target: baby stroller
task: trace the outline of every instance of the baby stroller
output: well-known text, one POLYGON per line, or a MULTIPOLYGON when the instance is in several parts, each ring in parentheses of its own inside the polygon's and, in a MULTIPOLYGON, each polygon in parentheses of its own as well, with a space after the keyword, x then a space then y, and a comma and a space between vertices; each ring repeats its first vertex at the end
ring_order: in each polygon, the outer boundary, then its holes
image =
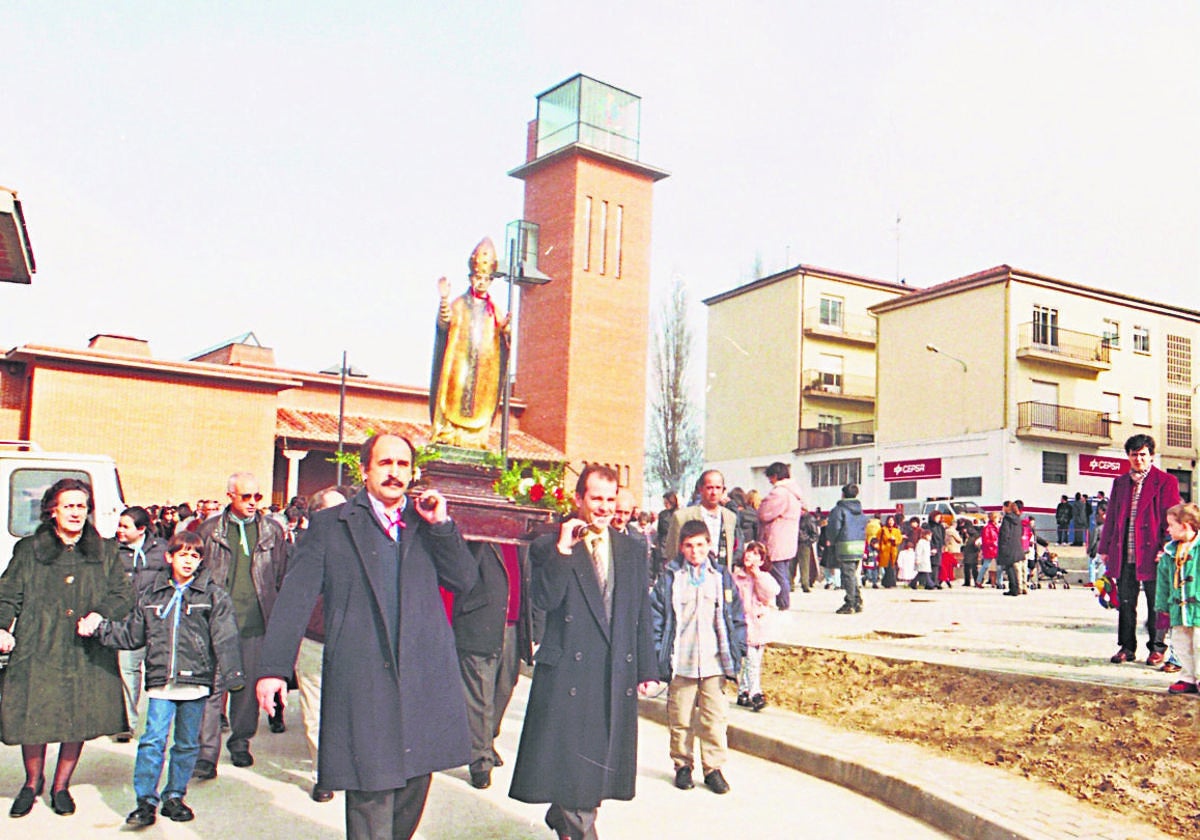
POLYGON ((1057 584, 1061 583, 1064 589, 1070 588, 1066 570, 1057 563, 1057 554, 1047 551, 1042 552, 1038 560, 1038 581, 1036 585, 1040 587, 1041 582, 1045 582, 1048 588, 1053 589, 1057 588, 1057 584))

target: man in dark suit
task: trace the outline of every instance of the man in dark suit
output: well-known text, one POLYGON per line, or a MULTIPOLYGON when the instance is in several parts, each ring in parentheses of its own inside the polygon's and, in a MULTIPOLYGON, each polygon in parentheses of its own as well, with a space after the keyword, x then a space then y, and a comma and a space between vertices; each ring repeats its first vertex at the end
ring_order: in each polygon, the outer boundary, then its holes
POLYGON ((565 521, 557 533, 538 538, 530 547, 533 605, 545 612, 545 626, 538 654, 510 794, 521 802, 550 803, 545 822, 562 838, 594 840, 596 811, 603 799, 629 800, 634 796, 637 761, 637 697, 658 681, 651 622, 647 573, 642 545, 609 527, 616 504, 618 477, 611 468, 595 464, 584 467, 575 489, 576 516, 565 521))
POLYGON ((469 772, 472 786, 481 789, 490 787, 492 768, 501 764, 494 743, 517 680, 521 660, 532 665, 532 645, 535 638, 529 591, 529 566, 527 549, 514 543, 470 542, 470 548, 479 565, 479 581, 470 591, 455 597, 452 610, 452 624, 466 699, 471 741, 469 772))
POLYGON ((323 790, 345 790, 347 838, 409 838, 415 833, 427 797, 432 772, 467 764, 469 743, 465 704, 453 637, 438 589, 439 584, 455 592, 469 591, 478 578, 477 564, 447 512, 445 499, 435 490, 426 490, 413 505, 405 497, 413 473, 413 448, 406 439, 391 434, 370 437, 361 450, 365 487, 349 503, 315 513, 304 539, 298 543, 266 631, 257 696, 261 708, 270 713, 296 658, 297 650, 318 595, 323 596, 325 641, 317 782, 323 790))
POLYGON ((1156 442, 1150 435, 1138 434, 1129 438, 1124 445, 1131 469, 1114 480, 1102 534, 1097 545, 1097 556, 1106 566, 1106 573, 1117 582, 1118 601, 1118 650, 1109 660, 1115 664, 1136 660, 1136 628, 1138 593, 1144 591, 1147 603, 1148 665, 1155 667, 1164 664, 1166 648, 1162 631, 1157 629, 1155 606, 1158 555, 1166 541, 1166 510, 1181 502, 1177 478, 1152 465, 1156 442))

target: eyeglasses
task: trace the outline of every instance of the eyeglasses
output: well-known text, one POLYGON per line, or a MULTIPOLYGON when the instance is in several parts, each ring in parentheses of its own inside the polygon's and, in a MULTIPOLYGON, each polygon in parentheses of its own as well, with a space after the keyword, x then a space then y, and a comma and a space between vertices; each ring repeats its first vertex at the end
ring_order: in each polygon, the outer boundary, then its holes
MULTIPOLYGON (((244 502, 248 502, 252 500, 257 502, 263 500, 263 495, 260 493, 244 493, 240 495, 240 499, 244 502)), ((239 494, 230 494, 238 498, 239 494)))

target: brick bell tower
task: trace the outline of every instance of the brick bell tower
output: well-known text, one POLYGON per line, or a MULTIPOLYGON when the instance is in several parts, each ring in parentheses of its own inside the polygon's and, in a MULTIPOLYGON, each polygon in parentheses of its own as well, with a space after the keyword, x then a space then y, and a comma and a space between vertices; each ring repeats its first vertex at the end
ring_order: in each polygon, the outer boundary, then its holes
POLYGON ((651 206, 653 184, 669 174, 639 161, 641 97, 578 74, 537 96, 537 118, 528 125, 526 162, 508 174, 525 182, 524 219, 540 225, 538 268, 552 279, 550 284, 522 289, 514 395, 527 403, 520 428, 563 450, 575 470, 587 463, 605 463, 617 469, 622 483, 640 497, 644 474, 647 349, 649 335, 651 206))

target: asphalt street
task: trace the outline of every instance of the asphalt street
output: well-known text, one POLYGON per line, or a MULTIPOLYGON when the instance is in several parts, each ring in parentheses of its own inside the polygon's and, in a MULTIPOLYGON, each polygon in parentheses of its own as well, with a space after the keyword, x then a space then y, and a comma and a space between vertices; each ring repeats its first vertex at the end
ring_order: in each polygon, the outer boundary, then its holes
MULTIPOLYGON (((607 802, 600 808, 599 835, 607 840, 662 835, 699 838, 750 836, 802 830, 807 839, 888 837, 897 840, 921 840, 948 836, 914 819, 846 789, 745 753, 731 752, 725 772, 733 790, 719 797, 700 785, 687 793, 673 788, 666 728, 643 719, 640 724, 638 794, 632 802, 607 802)), ((187 798, 197 815, 193 823, 160 822, 137 833, 148 838, 262 838, 266 840, 331 840, 344 836, 344 801, 339 793, 331 803, 316 804, 308 797, 310 765, 293 692, 287 712, 288 732, 269 734, 264 718, 252 746, 256 766, 241 769, 232 767, 223 753, 218 779, 192 785, 187 798)), ((554 837, 541 821, 546 807, 517 802, 506 795, 524 711, 528 680, 522 677, 502 730, 498 748, 509 764, 495 771, 493 787, 480 792, 469 785, 465 768, 437 774, 418 837, 428 840, 518 840, 554 837)), ((117 744, 106 738, 87 743, 71 789, 79 809, 72 817, 55 816, 42 796, 28 817, 13 820, 0 812, 0 838, 99 838, 124 830, 124 817, 135 806, 131 782, 136 744, 117 744)), ((18 747, 0 747, 0 807, 6 810, 23 780, 18 747)), ((730 715, 747 713, 733 707, 730 715)))

